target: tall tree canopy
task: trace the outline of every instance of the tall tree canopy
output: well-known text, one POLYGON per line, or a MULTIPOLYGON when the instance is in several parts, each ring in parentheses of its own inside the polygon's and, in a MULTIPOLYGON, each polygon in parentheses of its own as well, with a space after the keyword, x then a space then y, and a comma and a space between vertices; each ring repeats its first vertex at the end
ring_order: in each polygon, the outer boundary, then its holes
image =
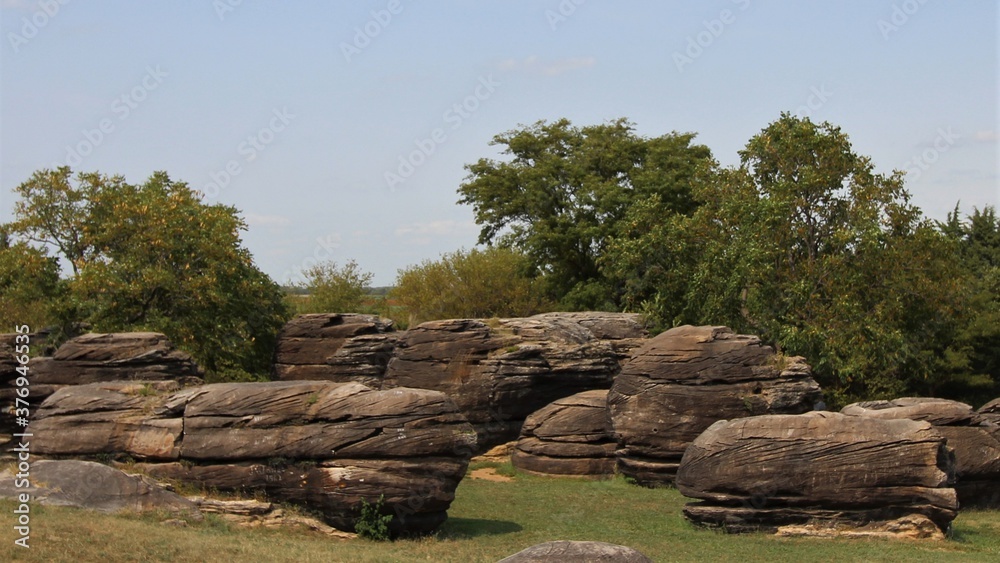
POLYGON ((202 365, 217 376, 242 376, 267 373, 277 331, 287 318, 281 288, 255 266, 239 235, 246 227, 235 208, 201 203, 199 194, 182 182, 172 181, 165 172, 155 172, 144 184, 129 184, 121 176, 110 177, 95 173, 81 173, 74 178, 69 167, 39 171, 15 189, 21 198, 15 208, 15 221, 5 228, 12 234, 55 248, 71 267, 63 321, 88 321, 96 331, 153 330, 167 334, 177 345, 191 352, 202 365))
POLYGON ((958 245, 958 259, 965 274, 968 301, 966 320, 956 333, 954 346, 964 353, 952 355, 952 363, 948 366, 958 387, 975 402, 984 402, 1000 395, 1000 220, 993 206, 988 206, 981 210, 974 208, 973 213, 962 221, 957 205, 954 212, 950 213, 946 222, 940 226, 942 231, 958 245), (973 377, 959 377, 964 373, 971 373, 973 377))
POLYGON ((477 223, 482 226, 478 242, 520 248, 544 275, 551 296, 561 300, 563 309, 619 309, 622 289, 602 273, 599 262, 610 238, 631 207, 639 202, 656 207, 661 214, 690 213, 696 206, 691 194, 695 179, 715 165, 708 147, 693 144, 694 135, 674 133, 650 139, 636 135, 632 124, 624 119, 601 125, 576 127, 564 119, 551 123, 541 122, 495 136, 491 144, 504 146, 505 161, 482 159, 468 166, 469 175, 459 189, 461 203, 473 206, 477 223))
POLYGON ((631 235, 614 240, 608 268, 620 272, 646 272, 649 279, 630 284, 626 302, 641 307, 663 327, 679 323, 728 324, 740 330, 758 334, 790 353, 808 357, 835 403, 859 397, 887 397, 910 393, 943 393, 948 382, 939 368, 957 353, 950 338, 963 319, 962 274, 950 258, 955 246, 910 204, 901 173, 878 175, 869 159, 854 152, 847 136, 836 127, 784 114, 746 144, 739 168, 720 171, 714 180, 697 185, 696 197, 703 203, 691 217, 661 218, 653 208, 639 209, 630 217, 631 235))

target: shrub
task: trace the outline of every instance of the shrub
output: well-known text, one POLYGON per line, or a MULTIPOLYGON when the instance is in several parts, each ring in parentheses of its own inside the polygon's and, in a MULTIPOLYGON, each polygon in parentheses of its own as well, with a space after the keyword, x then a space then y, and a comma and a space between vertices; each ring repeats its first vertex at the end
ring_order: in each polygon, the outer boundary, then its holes
POLYGON ((390 539, 388 525, 393 518, 391 514, 382 514, 384 503, 384 495, 380 495, 378 499, 375 503, 368 503, 366 499, 361 500, 360 516, 355 523, 355 530, 359 537, 375 541, 386 541, 390 539))
POLYGON ((475 249, 469 251, 461 250, 445 255, 438 261, 427 261, 400 271, 392 295, 410 312, 409 325, 429 320, 453 318, 480 318, 526 316, 550 310, 553 306, 544 298, 539 278, 533 276, 528 261, 521 253, 505 248, 489 247, 483 250, 475 249))

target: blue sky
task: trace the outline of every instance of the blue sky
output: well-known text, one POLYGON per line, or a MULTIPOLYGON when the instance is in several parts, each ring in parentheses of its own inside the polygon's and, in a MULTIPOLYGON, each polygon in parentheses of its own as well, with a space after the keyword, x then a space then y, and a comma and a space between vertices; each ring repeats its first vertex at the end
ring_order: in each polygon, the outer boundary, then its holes
POLYGON ((250 225, 243 238, 262 270, 284 282, 318 259, 357 260, 382 285, 392 284, 398 269, 477 242, 471 208, 455 204, 465 164, 498 154, 490 138, 520 125, 565 117, 582 126, 627 116, 644 136, 691 131, 726 165, 735 164, 746 141, 786 110, 840 126, 880 172, 908 170, 907 188, 928 216, 941 219, 960 199, 964 210, 998 203, 998 2, 982 0, 728 0, 659 2, 582 0, 282 2, 255 0, 148 1, 0 0, 0 222, 11 220, 14 188, 38 169, 68 163, 76 170, 97 170, 139 182, 158 169, 205 192, 207 199, 237 206, 250 225))

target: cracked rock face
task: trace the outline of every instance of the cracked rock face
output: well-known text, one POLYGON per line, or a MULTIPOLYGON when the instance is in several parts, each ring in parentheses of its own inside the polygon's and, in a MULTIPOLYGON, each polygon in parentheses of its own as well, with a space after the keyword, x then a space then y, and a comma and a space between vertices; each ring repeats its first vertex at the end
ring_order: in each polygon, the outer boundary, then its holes
POLYGON ((848 415, 881 419, 905 419, 925 421, 933 425, 936 431, 947 439, 947 446, 954 451, 956 480, 955 487, 962 507, 1000 507, 1000 427, 990 421, 988 416, 976 411, 969 405, 956 401, 934 398, 899 398, 889 401, 870 401, 855 403, 844 407, 841 412, 848 415))
POLYGON ((354 381, 376 389, 380 387, 398 337, 391 320, 372 315, 352 314, 309 314, 297 316, 286 324, 279 333, 273 367, 274 380, 322 380, 342 382, 354 381))
POLYGON ((202 372, 190 355, 175 348, 166 336, 159 333, 132 332, 128 333, 97 333, 85 334, 69 340, 57 349, 53 356, 33 358, 30 365, 33 376, 33 384, 74 385, 106 381, 137 380, 155 381, 162 380, 181 380, 200 377, 202 372))
POLYGON ((812 376, 810 368, 802 358, 777 356, 755 336, 739 335, 726 327, 700 326, 681 326, 667 331, 649 340, 634 352, 616 379, 608 397, 613 431, 618 444, 618 471, 644 485, 654 486, 672 483, 685 448, 703 431, 718 420, 770 414, 797 414, 812 410, 823 394, 812 376))
POLYGON ((388 368, 383 388, 402 386, 439 390, 451 397, 477 430, 481 450, 516 439, 524 421, 530 414, 556 400, 583 391, 609 388, 620 369, 618 352, 611 342, 620 342, 621 338, 598 338, 593 331, 602 326, 601 336, 616 337, 625 334, 638 338, 645 332, 636 321, 619 319, 610 326, 597 317, 562 314, 548 314, 534 317, 490 320, 460 319, 427 322, 407 331, 401 338, 388 368))
POLYGON ((376 391, 360 384, 317 381, 290 382, 212 384, 184 389, 157 389, 130 382, 93 384, 63 388, 46 401, 31 424, 33 453, 52 456, 126 455, 141 461, 137 466, 153 477, 174 479, 222 490, 263 491, 270 499, 300 504, 319 511, 330 525, 352 532, 362 499, 372 502, 385 495, 384 513, 395 515, 389 529, 396 534, 430 533, 442 523, 475 447, 475 433, 453 402, 440 392, 404 388, 376 391))
POLYGON ((521 436, 511 457, 512 464, 520 470, 540 474, 573 476, 593 478, 609 478, 614 474, 615 462, 615 443, 611 435, 606 405, 608 392, 603 389, 579 393, 556 401, 529 416, 522 427, 521 436))
POLYGON ((729 532, 774 531, 783 526, 808 524, 828 528, 868 525, 873 522, 888 522, 915 515, 926 517, 944 532, 957 514, 958 502, 952 483, 954 461, 941 434, 927 422, 904 419, 872 419, 827 412, 816 412, 800 415, 772 415, 720 421, 708 428, 686 450, 675 480, 681 494, 703 501, 685 506, 684 516, 699 524, 723 527, 729 532))

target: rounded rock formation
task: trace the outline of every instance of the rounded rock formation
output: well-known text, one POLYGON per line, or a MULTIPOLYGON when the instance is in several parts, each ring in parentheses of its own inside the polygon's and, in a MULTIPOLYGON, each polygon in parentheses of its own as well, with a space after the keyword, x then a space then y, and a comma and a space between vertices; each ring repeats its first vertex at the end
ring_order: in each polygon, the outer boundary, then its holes
POLYGON ((811 369, 802 358, 778 356, 755 336, 739 335, 726 327, 700 326, 680 326, 658 335, 636 350, 613 383, 608 400, 614 433, 618 443, 618 471, 645 486, 671 484, 685 449, 703 431, 718 420, 769 414, 796 414, 811 411, 822 396, 820 388, 811 375, 811 369))
POLYGON ((529 416, 522 427, 521 436, 511 457, 512 464, 519 470, 537 474, 602 478, 612 477, 615 469, 615 443, 611 435, 606 405, 607 391, 595 390, 576 394, 556 401, 529 416))
POLYGON ((952 483, 953 460, 943 438, 929 423, 904 419, 869 419, 828 412, 815 412, 802 415, 771 415, 716 422, 697 438, 686 451, 677 474, 677 487, 683 495, 703 501, 685 506, 684 516, 698 524, 722 527, 729 532, 770 531, 789 525, 865 526, 875 522, 892 522, 911 515, 929 519, 943 532, 957 515, 958 501, 952 483))

